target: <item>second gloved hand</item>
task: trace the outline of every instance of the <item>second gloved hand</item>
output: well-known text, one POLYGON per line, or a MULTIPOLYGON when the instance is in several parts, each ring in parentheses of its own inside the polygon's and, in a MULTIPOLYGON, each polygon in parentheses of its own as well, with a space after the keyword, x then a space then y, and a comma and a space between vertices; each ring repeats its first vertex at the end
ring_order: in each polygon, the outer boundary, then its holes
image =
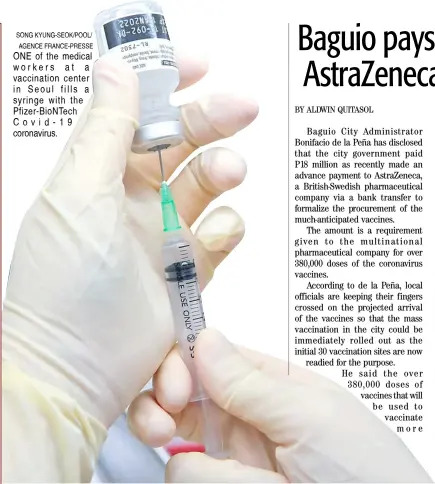
MULTIPOLYGON (((198 374, 212 400, 223 410, 222 427, 231 460, 217 460, 200 453, 178 454, 170 460, 167 470, 167 480, 174 483, 185 482, 247 482, 316 482, 353 483, 432 482, 428 476, 401 440, 351 394, 331 381, 303 368, 292 366, 288 377, 287 363, 265 355, 233 346, 218 332, 208 329, 198 337, 195 359, 198 374)), ((189 374, 175 349, 156 375, 154 392, 142 393, 129 408, 129 422, 134 433, 143 441, 152 445, 161 445, 176 433, 187 440, 201 441, 201 411, 195 404, 187 404, 189 397, 189 374)))

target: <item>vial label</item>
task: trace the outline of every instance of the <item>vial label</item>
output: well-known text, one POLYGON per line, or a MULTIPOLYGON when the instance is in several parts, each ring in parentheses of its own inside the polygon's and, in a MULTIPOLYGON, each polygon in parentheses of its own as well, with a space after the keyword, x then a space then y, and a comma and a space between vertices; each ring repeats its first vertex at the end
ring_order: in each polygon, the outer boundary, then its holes
POLYGON ((104 36, 109 50, 117 51, 126 62, 137 72, 165 67, 176 67, 174 50, 171 44, 164 16, 160 14, 148 13, 142 13, 119 18, 107 23, 103 27, 104 36))

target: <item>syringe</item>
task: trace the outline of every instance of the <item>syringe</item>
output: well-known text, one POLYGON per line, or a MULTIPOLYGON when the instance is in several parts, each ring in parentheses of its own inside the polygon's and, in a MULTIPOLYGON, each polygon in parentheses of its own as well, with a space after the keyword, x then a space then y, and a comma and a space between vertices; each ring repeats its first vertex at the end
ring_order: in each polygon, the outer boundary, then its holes
POLYGON ((163 245, 163 260, 166 280, 173 316, 177 341, 181 355, 190 373, 193 385, 191 400, 201 406, 202 422, 200 427, 202 432, 202 440, 207 454, 217 458, 226 458, 229 454, 225 451, 219 411, 215 405, 206 394, 198 378, 195 366, 195 352, 196 340, 199 334, 206 326, 201 296, 193 253, 190 243, 183 236, 179 222, 178 215, 171 191, 164 177, 163 163, 160 149, 157 149, 162 173, 162 182, 160 191, 164 233, 166 234, 166 239, 163 245))

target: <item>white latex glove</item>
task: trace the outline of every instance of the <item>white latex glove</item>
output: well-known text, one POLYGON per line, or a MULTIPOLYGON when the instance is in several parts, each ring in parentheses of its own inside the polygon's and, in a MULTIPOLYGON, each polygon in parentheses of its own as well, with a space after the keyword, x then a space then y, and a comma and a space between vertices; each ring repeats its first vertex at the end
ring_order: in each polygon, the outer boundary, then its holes
MULTIPOLYGON (((19 232, 9 278, 3 312, 3 358, 22 372, 21 377, 8 378, 7 406, 11 410, 20 406, 19 397, 30 384, 36 412, 41 411, 54 441, 62 432, 61 416, 52 424, 45 409, 50 408, 56 412, 61 401, 82 417, 76 419, 77 431, 85 432, 88 421, 80 426, 78 421, 89 416, 97 427, 99 421, 106 429, 119 416, 152 376, 174 344, 172 319, 161 263, 162 225, 158 191, 160 179, 157 155, 132 155, 130 151, 138 108, 138 80, 130 67, 108 55, 95 63, 93 73, 94 98, 79 122, 52 175, 26 216, 19 232), (46 388, 55 394, 58 390, 65 396, 45 403, 46 388), (44 411, 35 402, 44 399, 44 411)), ((239 216, 229 208, 218 209, 208 215, 194 237, 189 229, 211 200, 242 182, 246 171, 244 159, 228 149, 210 148, 193 160, 174 181, 172 189, 187 237, 192 240, 202 288, 209 282, 215 268, 243 237, 244 225, 239 216)), ((184 160, 199 147, 233 134, 247 126, 258 115, 255 103, 235 96, 214 95, 182 107, 182 116, 187 136, 186 142, 164 153, 165 173, 168 178, 184 160)), ((8 478, 22 481, 80 479, 90 478, 89 473, 76 468, 62 477, 44 470, 44 462, 39 464, 37 475, 28 474, 21 464, 22 454, 59 445, 57 458, 62 459, 62 452, 77 452, 76 447, 69 448, 68 434, 62 437, 62 443, 44 441, 43 432, 38 436, 27 434, 28 442, 17 441, 19 421, 6 417, 8 428, 3 435, 13 440, 9 444, 9 457, 16 462, 7 461, 8 478)), ((204 62, 180 58, 181 89, 199 80, 207 72, 204 62)), ((78 465, 87 458, 85 454, 72 457, 78 465)))
MULTIPOLYGON (((208 393, 217 405, 227 413, 222 420, 225 440, 232 460, 216 460, 203 454, 193 453, 177 455, 170 460, 167 469, 167 482, 265 482, 329 482, 334 483, 373 482, 384 483, 397 482, 420 483, 432 481, 401 440, 351 394, 331 381, 303 368, 292 366, 288 377, 287 363, 243 348, 236 348, 215 330, 207 329, 198 337, 195 358, 198 374, 208 393)), ((188 404, 190 384, 189 374, 175 349, 162 366, 155 380, 155 395, 149 392, 138 396, 129 410, 129 423, 134 433, 142 440, 153 445, 169 440, 176 431, 183 439, 201 441, 201 413, 194 404, 188 404)))

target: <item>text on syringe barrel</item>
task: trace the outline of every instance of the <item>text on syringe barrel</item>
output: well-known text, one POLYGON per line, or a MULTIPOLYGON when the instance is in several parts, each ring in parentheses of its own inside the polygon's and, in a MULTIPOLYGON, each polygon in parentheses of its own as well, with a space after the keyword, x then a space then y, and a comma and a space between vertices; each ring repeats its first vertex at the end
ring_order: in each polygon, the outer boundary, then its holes
POLYGON ((163 256, 165 264, 165 275, 174 321, 175 331, 181 355, 192 376, 193 385, 191 401, 206 398, 197 378, 194 360, 195 354, 196 340, 199 334, 206 326, 198 280, 196 268, 190 244, 183 240, 174 240, 173 242, 169 241, 163 246, 163 256))

